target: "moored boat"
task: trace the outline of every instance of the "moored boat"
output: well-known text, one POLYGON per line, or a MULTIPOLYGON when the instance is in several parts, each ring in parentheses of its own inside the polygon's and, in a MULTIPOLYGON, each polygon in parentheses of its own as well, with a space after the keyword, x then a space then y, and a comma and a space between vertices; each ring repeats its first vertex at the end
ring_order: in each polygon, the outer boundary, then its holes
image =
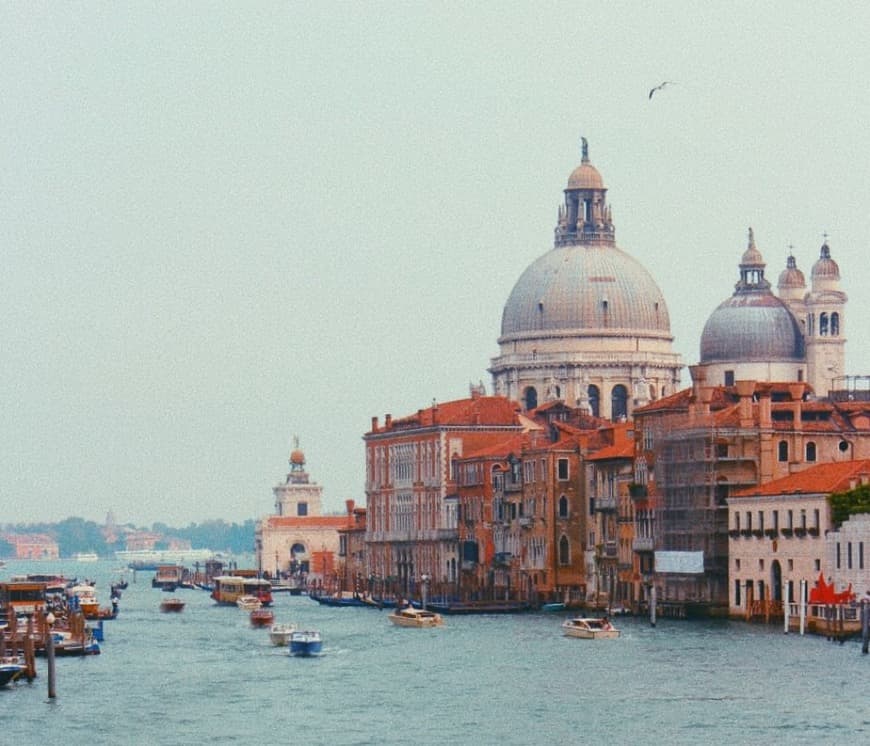
POLYGON ((565 636, 586 639, 613 638, 618 638, 621 632, 611 624, 607 617, 600 618, 584 617, 575 617, 565 620, 561 625, 565 636))
POLYGON ((272 625, 274 621, 274 614, 269 608, 255 608, 250 613, 250 622, 252 627, 267 627, 272 625))
POLYGON ((305 657, 314 656, 320 654, 322 650, 322 638, 320 632, 315 630, 296 630, 291 633, 289 646, 290 650, 290 655, 298 657, 305 657))
POLYGON ((547 612, 555 612, 564 611, 566 608, 566 604, 563 602, 553 602, 549 603, 546 603, 541 606, 541 610, 547 612))
POLYGON ((269 634, 271 643, 276 646, 283 647, 289 645, 291 635, 296 629, 295 624, 277 623, 271 626, 269 634))
POLYGON ((161 612, 168 613, 173 612, 178 613, 184 610, 185 605, 184 601, 175 597, 164 599, 160 604, 160 608, 161 612))
POLYGON ((435 627, 444 626, 444 621, 442 616, 438 613, 427 610, 415 608, 411 606, 407 606, 401 609, 397 609, 388 615, 389 620, 395 625, 405 627, 435 627))

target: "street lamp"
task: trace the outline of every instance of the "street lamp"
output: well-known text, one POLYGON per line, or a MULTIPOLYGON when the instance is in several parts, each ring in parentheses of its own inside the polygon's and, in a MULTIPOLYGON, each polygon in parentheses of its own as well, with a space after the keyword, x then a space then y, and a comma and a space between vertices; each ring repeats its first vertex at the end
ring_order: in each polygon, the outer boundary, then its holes
POLYGON ((430 579, 429 575, 425 573, 421 575, 422 595, 422 607, 425 611, 427 603, 427 597, 428 587, 430 579))

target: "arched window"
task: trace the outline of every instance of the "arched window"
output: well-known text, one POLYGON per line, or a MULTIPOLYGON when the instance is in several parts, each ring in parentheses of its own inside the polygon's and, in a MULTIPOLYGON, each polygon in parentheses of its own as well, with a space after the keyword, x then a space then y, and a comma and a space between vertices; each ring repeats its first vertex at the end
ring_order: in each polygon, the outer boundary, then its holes
POLYGON ((568 500, 566 496, 562 495, 559 500, 559 518, 567 518, 569 511, 569 505, 568 500))
POLYGON ((600 397, 600 391, 598 387, 594 385, 589 385, 588 387, 587 394, 589 402, 589 406, 591 414, 596 417, 599 417, 600 397))
POLYGON ((570 545, 567 537, 563 535, 559 541, 559 563, 564 566, 570 564, 570 545))
POLYGON ((627 390, 625 386, 619 384, 613 387, 611 395, 611 419, 615 421, 621 418, 627 417, 627 390))
POLYGON ((788 445, 787 441, 783 440, 778 443, 778 460, 781 462, 788 462, 789 457, 788 450, 788 445))
POLYGON ((832 312, 830 319, 830 330, 831 336, 839 336, 839 314, 836 312, 832 312))
POLYGON ((805 449, 806 459, 807 462, 816 462, 816 444, 812 441, 806 443, 805 449))
POLYGON ((524 397, 523 395, 525 409, 530 410, 536 408, 538 404, 537 390, 533 387, 527 387, 524 391, 524 397))
POLYGON ((821 312, 819 319, 819 332, 820 336, 828 336, 828 314, 825 312, 821 312))

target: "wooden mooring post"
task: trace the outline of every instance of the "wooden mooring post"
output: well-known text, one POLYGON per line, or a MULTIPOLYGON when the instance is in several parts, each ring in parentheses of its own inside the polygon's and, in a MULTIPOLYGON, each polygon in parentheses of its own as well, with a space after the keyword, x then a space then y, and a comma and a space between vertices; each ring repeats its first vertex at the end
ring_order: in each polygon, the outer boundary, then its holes
POLYGON ((868 648, 870 648, 870 601, 866 600, 862 600, 860 608, 862 637, 862 654, 868 654, 868 648))

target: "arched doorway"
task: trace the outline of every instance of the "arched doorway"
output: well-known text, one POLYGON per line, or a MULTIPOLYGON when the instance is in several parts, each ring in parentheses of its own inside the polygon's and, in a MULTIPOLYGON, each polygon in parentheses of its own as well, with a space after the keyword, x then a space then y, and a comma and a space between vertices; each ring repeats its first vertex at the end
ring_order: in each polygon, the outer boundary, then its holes
POLYGON ((589 385, 587 391, 590 413, 595 417, 600 417, 600 389, 595 385, 589 385))
POLYGON ((536 389, 530 386, 524 390, 523 399, 524 408, 527 410, 535 409, 538 405, 538 398, 536 389))
POLYGON ((627 418, 627 407, 628 393, 626 387, 618 383, 612 390, 611 397, 611 420, 616 421, 622 418, 627 418))
POLYGON ((781 602, 783 599, 782 576, 781 566, 779 560, 774 560, 771 564, 771 576, 770 580, 771 584, 771 588, 770 595, 772 600, 781 602))

